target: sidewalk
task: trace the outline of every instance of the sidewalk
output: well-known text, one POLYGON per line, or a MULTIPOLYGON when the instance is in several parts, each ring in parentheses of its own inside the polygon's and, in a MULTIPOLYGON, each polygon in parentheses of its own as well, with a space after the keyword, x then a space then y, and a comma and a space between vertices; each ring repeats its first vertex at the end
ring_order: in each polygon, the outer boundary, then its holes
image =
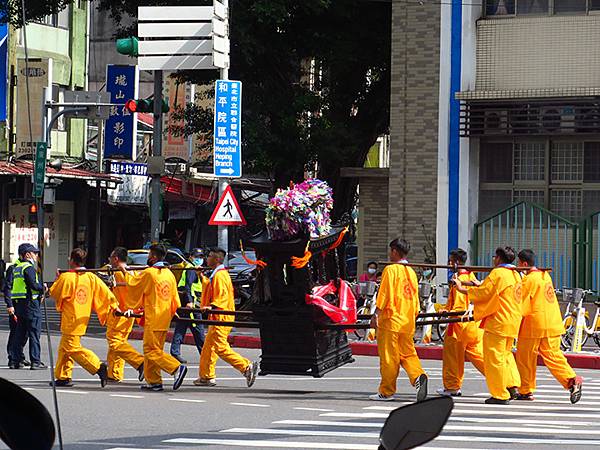
MULTIPOLYGON (((569 363, 573 368, 592 369, 600 369, 600 354, 586 352, 584 353, 565 353, 569 363)), ((229 337, 229 342, 233 347, 244 348, 261 349, 260 337, 233 333, 229 337)), ((416 346, 419 358, 426 360, 441 360, 443 347, 438 345, 428 345, 426 346, 416 346)), ((374 343, 358 342, 350 342, 353 355, 360 356, 377 356, 377 345, 374 343)), ((139 329, 134 329, 129 338, 142 340, 143 330, 139 329)), ((185 344, 194 345, 193 338, 191 334, 187 334, 184 341, 185 344)), ((169 331, 167 335, 167 341, 170 342, 172 338, 173 332, 169 331)), ((544 365, 540 357, 538 358, 538 366, 544 365)))

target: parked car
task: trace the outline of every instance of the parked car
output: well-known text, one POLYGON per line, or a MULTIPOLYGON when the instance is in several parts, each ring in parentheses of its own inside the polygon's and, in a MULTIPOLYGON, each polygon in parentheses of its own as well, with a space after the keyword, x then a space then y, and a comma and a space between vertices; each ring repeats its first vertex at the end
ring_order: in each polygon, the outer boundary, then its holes
MULTIPOLYGON (((191 263, 178 248, 169 248, 165 260, 171 267, 182 268, 191 263)), ((148 249, 135 249, 128 251, 128 265, 146 265, 149 251, 148 249)), ((178 282, 181 277, 183 271, 177 270, 173 272, 178 282)))
MULTIPOLYGON (((245 309, 249 309, 256 276, 256 265, 250 264, 243 258, 241 251, 235 251, 229 253, 228 263, 229 271, 234 287, 234 293, 236 308, 240 310, 245 309)), ((245 251, 246 257, 250 260, 255 260, 256 256, 255 251, 245 251)))

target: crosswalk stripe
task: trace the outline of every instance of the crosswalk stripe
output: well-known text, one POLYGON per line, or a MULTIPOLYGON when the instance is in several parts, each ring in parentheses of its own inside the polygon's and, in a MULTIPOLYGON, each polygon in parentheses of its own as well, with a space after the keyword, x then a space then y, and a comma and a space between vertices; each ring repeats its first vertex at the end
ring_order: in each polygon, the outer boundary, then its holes
MULTIPOLYGON (((592 426, 598 424, 594 422, 569 421, 568 424, 565 420, 559 421, 530 419, 522 418, 517 419, 499 418, 484 418, 462 417, 454 411, 449 419, 451 421, 456 421, 482 423, 521 423, 541 425, 572 426, 592 426)), ((389 414, 379 413, 347 413, 334 412, 330 413, 325 413, 318 415, 321 417, 357 418, 362 418, 366 419, 373 418, 387 418, 389 414)))
MULTIPOLYGON (((433 442, 442 441, 451 441, 464 442, 466 438, 470 441, 511 444, 526 444, 535 445, 539 444, 550 445, 559 445, 568 447, 571 445, 581 445, 596 446, 600 445, 600 440, 574 439, 549 439, 497 437, 471 436, 450 436, 441 434, 433 442)), ((331 437, 378 438, 380 433, 370 432, 350 432, 346 431, 342 432, 317 430, 311 430, 265 429, 243 428, 233 428, 220 431, 224 433, 257 434, 272 435, 300 435, 304 436, 308 434, 316 436, 331 437)))
MULTIPOLYGON (((455 401, 455 408, 460 407, 471 407, 473 406, 485 408, 485 410, 495 411, 497 410, 502 412, 516 410, 523 410, 535 412, 539 410, 550 411, 556 411, 557 414, 569 414, 573 412, 579 412, 583 411, 598 412, 598 407, 593 407, 579 406, 587 403, 580 400, 575 406, 570 403, 559 403, 555 401, 543 400, 538 400, 531 402, 512 402, 508 405, 490 405, 484 404, 480 399, 472 402, 466 401, 455 401), (546 405, 551 404, 555 406, 546 405)), ((396 406, 384 406, 380 405, 364 407, 362 409, 371 410, 391 411, 405 405, 413 402, 396 400, 390 403, 396 406)), ((588 403, 590 404, 597 405, 597 403, 588 403)))
POLYGON ((177 438, 162 441, 163 443, 174 444, 209 445, 237 446, 242 447, 280 448, 330 449, 349 450, 378 450, 378 445, 328 443, 303 441, 301 442, 295 441, 284 441, 280 442, 263 440, 256 440, 242 439, 238 440, 230 439, 208 439, 186 438, 177 438))
MULTIPOLYGON (((563 395, 553 395, 541 393, 542 394, 534 393, 535 398, 546 399, 564 400, 568 397, 568 393, 566 390, 563 395)), ((584 394, 586 400, 600 400, 600 396, 586 395, 584 394)), ((476 396, 483 397, 489 397, 489 393, 477 393, 476 396)))

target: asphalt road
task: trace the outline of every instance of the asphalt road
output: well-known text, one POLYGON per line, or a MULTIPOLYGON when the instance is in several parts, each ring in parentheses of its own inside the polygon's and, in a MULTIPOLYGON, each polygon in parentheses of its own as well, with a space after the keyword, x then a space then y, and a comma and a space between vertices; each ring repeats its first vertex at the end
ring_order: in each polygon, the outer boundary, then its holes
MULTIPOLYGON (((58 395, 65 449, 131 450, 154 449, 193 449, 201 447, 220 449, 251 448, 377 449, 379 431, 390 410, 413 401, 415 392, 402 373, 399 378, 397 402, 383 403, 370 401, 367 396, 376 391, 379 378, 377 357, 357 357, 356 362, 333 371, 321 379, 275 376, 260 377, 251 389, 245 388, 245 380, 235 371, 220 361, 217 368, 218 387, 201 388, 191 385, 197 373, 197 353, 193 347, 184 346, 184 356, 193 363, 182 388, 176 392, 171 391, 172 377, 165 376, 166 391, 159 393, 140 392, 135 370, 128 368, 124 383, 101 388, 97 379, 77 366, 74 373, 75 387, 58 389, 58 395)), ((515 402, 508 406, 484 405, 487 395, 482 377, 469 366, 467 370, 463 397, 457 400, 453 413, 441 436, 424 448, 521 449, 587 449, 600 447, 600 415, 597 408, 600 397, 600 372, 580 370, 586 381, 582 402, 574 406, 569 403, 567 395, 543 367, 539 369, 537 398, 535 402, 515 402)), ((4 364, 0 369, 0 376, 16 382, 27 389, 53 411, 51 390, 48 385, 49 373, 45 371, 9 370, 4 364)), ((439 361, 423 361, 430 378, 430 394, 441 385, 441 365, 439 361)), ((100 338, 85 337, 82 342, 101 357, 105 357, 106 343, 100 338)), ((258 358, 260 351, 243 349, 241 353, 250 358, 258 358)), ((0 330, 0 346, 4 347, 7 334, 0 330)), ((139 349, 141 342, 132 342, 139 349)))

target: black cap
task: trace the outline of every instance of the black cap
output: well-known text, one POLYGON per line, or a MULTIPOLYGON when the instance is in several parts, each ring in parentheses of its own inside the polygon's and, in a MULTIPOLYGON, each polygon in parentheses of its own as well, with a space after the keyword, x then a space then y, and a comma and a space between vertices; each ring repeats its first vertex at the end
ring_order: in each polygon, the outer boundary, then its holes
POLYGON ((204 252, 203 249, 199 248, 195 248, 190 252, 191 257, 202 257, 204 256, 204 252))
POLYGON ((39 249, 33 245, 29 243, 24 243, 18 246, 18 253, 19 255, 23 255, 30 252, 35 253, 39 253, 39 249))

